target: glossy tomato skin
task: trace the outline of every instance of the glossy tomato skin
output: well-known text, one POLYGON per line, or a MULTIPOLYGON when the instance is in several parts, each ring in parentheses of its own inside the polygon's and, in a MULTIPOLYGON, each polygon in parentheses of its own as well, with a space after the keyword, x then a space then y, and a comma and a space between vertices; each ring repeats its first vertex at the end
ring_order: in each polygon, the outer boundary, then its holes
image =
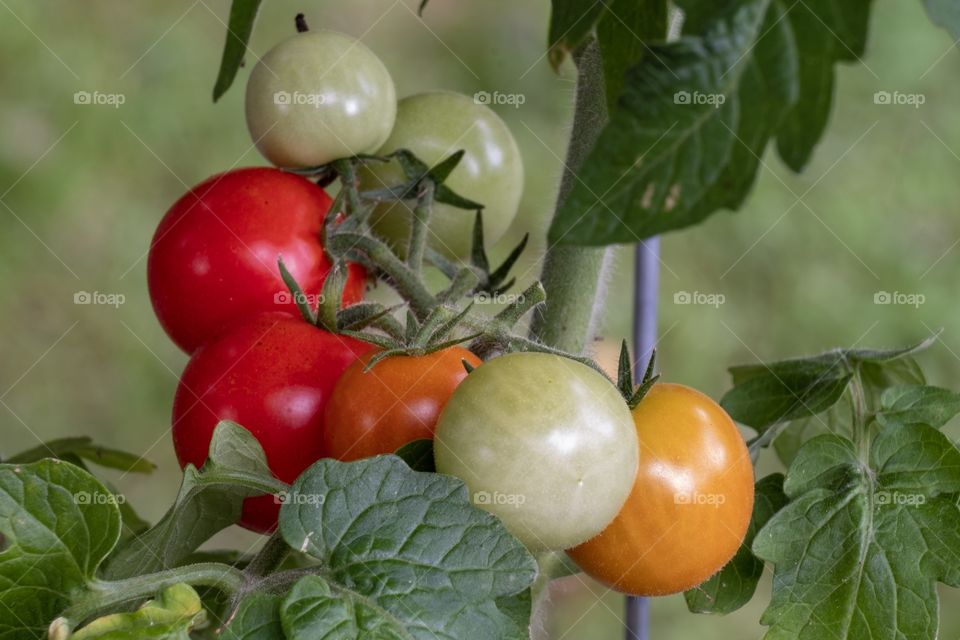
MULTIPOLYGON (((189 354, 233 323, 260 312, 296 311, 295 302, 280 277, 277 261, 279 256, 313 302, 331 267, 320 241, 322 224, 329 212, 332 199, 319 187, 303 177, 271 168, 243 168, 212 177, 181 197, 162 219, 153 238, 148 261, 148 282, 152 303, 158 319, 172 340, 189 354)), ((361 299, 365 285, 363 269, 351 264, 343 302, 351 303, 361 299)))
POLYGON ((455 346, 422 356, 395 356, 379 361, 368 371, 364 370, 373 353, 366 354, 353 363, 339 380, 325 411, 324 456, 349 461, 394 452, 404 445, 419 439, 432 439, 440 413, 454 391, 467 375, 463 360, 476 368, 482 364, 481 359, 465 348, 455 346))
MULTIPOLYGON (((389 137, 377 153, 384 155, 402 148, 408 149, 429 165, 435 165, 461 148, 466 154, 445 182, 453 191, 484 206, 483 218, 486 244, 492 245, 504 235, 517 213, 524 186, 524 168, 519 149, 508 127, 495 112, 472 97, 452 92, 430 92, 404 98, 398 105, 396 123, 389 137)), ((451 259, 465 258, 470 254, 474 216, 471 212, 436 202, 431 215, 428 240, 431 246, 451 259)), ((371 220, 375 232, 401 252, 405 250, 412 218, 411 202, 398 202, 378 205, 371 220)), ((406 179, 397 162, 367 165, 361 173, 362 188, 373 189, 400 184, 406 179)))
POLYGON ((387 138, 393 126, 396 113, 396 93, 392 78, 380 59, 361 42, 347 35, 331 31, 317 30, 295 35, 277 45, 266 54, 251 72, 246 91, 246 119, 253 141, 264 156, 273 164, 287 168, 303 168, 319 166, 338 159, 375 151, 387 138))
MULTIPOLYGON (((203 346, 194 354, 182 375, 173 405, 173 443, 181 466, 191 463, 199 467, 206 460, 214 428, 220 420, 232 420, 249 430, 263 447, 271 470, 278 479, 290 484, 304 470, 322 456, 323 414, 338 378, 357 357, 370 349, 366 343, 324 331, 292 315, 275 312, 258 316, 237 326, 216 340, 203 346)), ((241 525, 264 533, 275 527, 279 506, 273 496, 262 496, 245 501, 241 525)))
POLYGON ((512 353, 487 361, 460 384, 443 410, 436 432, 434 450, 438 471, 464 479, 475 504, 495 514, 530 550, 565 549, 597 535, 619 512, 633 485, 638 463, 638 443, 628 407, 612 383, 588 366, 566 358, 544 353, 512 353))
POLYGON ((754 475, 749 453, 733 421, 716 402, 694 389, 678 384, 656 384, 632 413, 640 443, 640 466, 632 493, 617 518, 598 536, 568 551, 572 559, 588 574, 616 590, 629 594, 649 596, 673 594, 699 585, 723 567, 738 550, 749 526, 754 501, 754 475))

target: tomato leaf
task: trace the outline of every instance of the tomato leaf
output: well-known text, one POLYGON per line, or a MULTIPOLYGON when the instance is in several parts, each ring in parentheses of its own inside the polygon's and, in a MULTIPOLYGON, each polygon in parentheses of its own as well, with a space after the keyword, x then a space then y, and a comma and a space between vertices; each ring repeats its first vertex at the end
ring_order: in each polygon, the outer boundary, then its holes
POLYGON ((558 69, 565 59, 579 48, 593 33, 597 23, 607 10, 607 3, 594 0, 552 0, 551 4, 552 8, 549 29, 548 58, 554 69, 558 69))
POLYGON ((406 462, 409 467, 415 471, 426 472, 436 472, 433 450, 433 441, 429 439, 418 439, 407 444, 398 449, 395 454, 406 462))
POLYGON ((262 449, 252 434, 234 422, 222 421, 216 428, 211 442, 209 458, 200 470, 189 464, 184 471, 184 478, 174 504, 154 527, 121 545, 107 563, 105 574, 113 580, 174 567, 216 533, 239 520, 243 498, 284 490, 287 486, 275 479, 269 471, 262 449))
POLYGON ((637 63, 626 72, 623 92, 610 114, 610 120, 578 174, 579 179, 556 216, 549 234, 552 241, 590 246, 629 242, 695 224, 721 208, 736 209, 742 205, 755 179, 764 150, 770 140, 776 139, 782 158, 793 170, 801 170, 821 136, 830 110, 835 63, 858 59, 864 47, 870 0, 835 3, 828 0, 794 3, 783 0, 716 0, 712 2, 679 1, 686 14, 683 38, 667 43, 651 41, 637 63))
POLYGON ((875 417, 882 426, 903 427, 918 425, 927 425, 934 428, 940 428, 960 412, 960 394, 941 388, 929 386, 899 386, 886 389, 881 396, 882 407, 875 417))
POLYGON ((71 437, 50 441, 9 458, 5 462, 22 464, 34 462, 46 458, 58 458, 70 461, 70 457, 74 456, 93 463, 102 467, 118 469, 126 472, 151 473, 157 466, 140 456, 94 444, 90 437, 71 437))
POLYGON ((95 577, 98 567, 117 542, 121 525, 120 514, 112 494, 90 474, 77 466, 51 459, 28 464, 0 464, 0 581, 4 586, 0 591, 0 639, 34 638, 42 636, 48 625, 71 601, 72 596, 84 590, 95 577))
POLYGON ((960 39, 960 6, 953 0, 923 0, 927 11, 932 21, 938 25, 948 30, 955 39, 960 39))
POLYGON ((851 379, 851 374, 839 368, 829 368, 822 370, 807 371, 803 370, 771 372, 767 375, 756 376, 730 390, 721 401, 721 405, 736 421, 754 428, 761 434, 772 425, 818 414, 828 409, 840 399, 851 379))
POLYGON ((666 0, 610 0, 609 3, 599 3, 610 7, 596 26, 596 36, 602 54, 604 77, 608 105, 612 108, 623 91, 627 69, 638 63, 644 56, 649 54, 647 42, 661 42, 666 40, 669 10, 666 0))
POLYGON ((281 508, 280 529, 287 544, 321 561, 327 569, 323 576, 302 581, 281 607, 284 626, 289 637, 292 629, 311 629, 310 638, 348 638, 373 637, 443 639, 482 637, 511 639, 528 638, 527 629, 498 607, 498 599, 518 594, 531 586, 537 571, 535 560, 495 517, 471 505, 465 485, 454 477, 413 471, 397 456, 381 456, 348 464, 325 458, 308 469, 293 486, 291 499, 281 508), (342 619, 346 610, 356 612, 343 635, 328 635, 330 619, 342 619), (361 635, 361 629, 376 629, 384 635, 361 635))
POLYGON ((787 499, 783 492, 783 475, 778 473, 767 476, 756 483, 754 506, 750 524, 741 547, 733 558, 716 574, 700 585, 683 593, 689 610, 696 613, 730 613, 740 608, 749 602, 753 596, 758 582, 764 570, 764 564, 752 553, 751 546, 757 532, 768 522, 771 517, 787 504, 787 499))
POLYGON ((960 453, 942 433, 926 425, 908 429, 882 428, 870 446, 869 460, 861 460, 852 440, 833 434, 815 437, 803 446, 788 473, 783 490, 791 501, 761 529, 753 543, 754 554, 774 565, 774 589, 771 603, 760 621, 770 627, 767 637, 804 639, 809 638, 936 638, 938 623, 937 581, 960 587, 960 515, 954 494, 960 491, 960 453))
POLYGON ((262 0, 233 0, 231 7, 227 30, 226 40, 219 71, 213 91, 213 99, 215 103, 231 86, 239 69, 243 64, 248 45, 262 0))
POLYGON ((157 640, 190 640, 190 630, 205 623, 206 615, 199 596, 193 588, 185 584, 175 584, 165 589, 156 600, 149 601, 134 612, 114 614, 102 617, 88 624, 71 636, 69 640, 142 640, 146 638, 157 640))
POLYGON ((280 605, 282 600, 281 596, 261 593, 245 598, 241 603, 220 636, 224 640, 284 640, 285 636, 280 619, 280 605))

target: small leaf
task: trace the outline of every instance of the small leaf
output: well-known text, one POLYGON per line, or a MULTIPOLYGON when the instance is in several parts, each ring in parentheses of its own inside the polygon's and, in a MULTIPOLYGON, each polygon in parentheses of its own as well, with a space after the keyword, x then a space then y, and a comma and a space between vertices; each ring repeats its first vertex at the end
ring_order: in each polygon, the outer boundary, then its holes
POLYGON ((231 7, 225 44, 220 68, 213 92, 213 99, 215 103, 231 86, 239 69, 242 65, 260 5, 263 0, 233 0, 231 7))
POLYGON ((113 614, 97 619, 76 632, 70 640, 142 640, 147 638, 157 640, 190 640, 190 631, 206 622, 206 615, 199 597, 194 589, 185 584, 176 584, 165 589, 155 601, 149 601, 134 612, 113 614))
POLYGON ((753 596, 764 569, 764 563, 754 556, 751 547, 755 535, 775 513, 788 503, 782 488, 784 477, 780 473, 767 476, 756 483, 754 508, 750 524, 742 545, 735 556, 716 574, 702 584, 684 593, 689 611, 697 613, 730 613, 740 608, 749 602, 753 596))
POLYGON ((960 412, 960 395, 947 389, 929 386, 900 386, 886 389, 881 396, 882 409, 876 416, 878 423, 887 427, 907 427, 917 425, 927 425, 934 428, 940 428, 960 412))
POLYGON ((534 559, 497 519, 471 505, 465 484, 449 476, 414 472, 397 456, 381 456, 350 463, 324 459, 311 466, 293 486, 294 497, 281 508, 280 529, 287 543, 326 564, 325 580, 312 579, 284 602, 284 625, 289 638, 292 629, 315 629, 310 639, 383 637, 434 640, 461 640, 465 638, 527 639, 528 632, 497 607, 496 599, 517 594, 531 586, 537 571, 534 559), (345 610, 358 612, 340 636, 326 635, 328 620, 341 619, 345 610), (355 625, 380 630, 384 635, 360 635, 355 625))
POLYGON ((153 463, 137 455, 97 445, 89 437, 74 437, 54 440, 8 458, 7 463, 30 463, 46 458, 56 458, 65 459, 71 455, 81 458, 102 467, 119 469, 125 472, 151 473, 156 467, 153 463))
POLYGON ((608 6, 604 3, 593 0, 551 0, 552 10, 549 31, 549 60, 554 69, 558 69, 567 56, 576 51, 592 34, 597 23, 603 15, 608 6))
POLYGON ((737 421, 754 428, 761 434, 770 426, 780 422, 789 421, 817 414, 828 409, 840 399, 852 376, 842 370, 829 369, 825 371, 782 371, 754 377, 735 387, 724 395, 720 405, 737 421))
POLYGON ((465 154, 465 150, 458 150, 430 169, 428 173, 429 177, 437 184, 443 184, 449 176, 459 164, 465 154))
POLYGON ((120 514, 112 493, 91 475, 77 466, 51 459, 28 464, 0 464, 0 538, 3 542, 0 557, 0 581, 4 586, 0 591, 0 637, 12 639, 41 637, 49 625, 95 577, 100 564, 118 541, 121 524, 120 514))
POLYGON ((259 593, 244 599, 227 623, 221 636, 222 640, 284 640, 285 636, 280 619, 280 608, 281 600, 280 596, 259 593))
POLYGON ((396 451, 396 455, 405 461, 409 467, 415 471, 426 472, 436 472, 433 450, 433 441, 430 439, 418 439, 403 446, 396 451))
POLYGON ((154 527, 123 544, 107 563, 105 573, 108 578, 119 579, 175 567, 216 533, 239 520, 243 500, 248 497, 282 491, 287 486, 273 478, 260 445, 250 432, 235 423, 223 420, 216 428, 211 442, 209 458, 200 470, 188 465, 175 503, 154 527))
POLYGON ((647 42, 662 42, 666 40, 668 23, 668 4, 666 0, 607 0, 608 10, 597 26, 597 39, 602 53, 604 76, 608 104, 612 108, 622 92, 627 71, 649 53, 647 42))

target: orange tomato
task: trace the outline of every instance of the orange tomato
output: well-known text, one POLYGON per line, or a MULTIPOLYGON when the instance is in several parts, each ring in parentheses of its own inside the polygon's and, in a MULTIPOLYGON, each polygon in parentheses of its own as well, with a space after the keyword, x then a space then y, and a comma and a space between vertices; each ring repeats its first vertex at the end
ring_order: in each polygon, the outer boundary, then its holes
POLYGON ((326 408, 323 441, 324 456, 349 461, 392 452, 417 439, 432 439, 440 413, 455 389, 467 375, 463 360, 475 368, 483 363, 475 354, 462 347, 452 347, 422 356, 393 356, 380 361, 369 371, 363 371, 374 353, 367 354, 353 363, 340 378, 326 408))
POLYGON ((600 535, 568 551, 572 559, 589 575, 616 590, 635 595, 664 595, 683 591, 702 583, 725 565, 739 549, 748 527, 754 501, 754 478, 750 456, 736 425, 718 404, 697 390, 679 384, 656 384, 632 412, 640 444, 640 467, 630 498, 611 524, 600 535))

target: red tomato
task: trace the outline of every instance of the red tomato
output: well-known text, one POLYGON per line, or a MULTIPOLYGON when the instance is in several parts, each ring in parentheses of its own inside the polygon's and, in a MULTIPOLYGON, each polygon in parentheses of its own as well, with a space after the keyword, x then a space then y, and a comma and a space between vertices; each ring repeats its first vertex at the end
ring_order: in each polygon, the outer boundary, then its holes
MULTIPOLYGON (((194 354, 182 375, 173 405, 173 442, 181 466, 191 463, 199 467, 206 460, 213 431, 220 419, 232 420, 249 430, 263 447, 271 470, 278 479, 290 484, 310 465, 322 457, 323 414, 336 382, 347 367, 370 348, 366 343, 327 332, 289 314, 276 312, 261 315, 236 326, 216 340, 203 346, 194 354)), ((240 525, 265 533, 276 526, 279 505, 273 496, 262 496, 246 500, 240 525)))
MULTIPOLYGON (((295 302, 280 277, 277 260, 280 255, 311 301, 318 295, 331 266, 320 241, 322 224, 332 204, 327 192, 303 177, 272 168, 242 168, 213 177, 188 192, 173 205, 159 224, 151 245, 148 263, 148 281, 152 303, 159 321, 173 341, 189 354, 234 323, 259 312, 286 310, 295 312, 295 302)), ((344 303, 357 302, 363 295, 364 273, 359 265, 350 265, 350 275, 344 294, 344 303)))
POLYGON ((483 363, 476 355, 461 347, 452 347, 423 356, 395 356, 379 361, 370 371, 363 371, 373 353, 365 355, 352 364, 340 379, 326 408, 326 428, 323 434, 325 456, 347 461, 394 452, 402 446, 417 439, 432 439, 440 413, 453 392, 467 374, 463 360, 476 367, 483 363))

